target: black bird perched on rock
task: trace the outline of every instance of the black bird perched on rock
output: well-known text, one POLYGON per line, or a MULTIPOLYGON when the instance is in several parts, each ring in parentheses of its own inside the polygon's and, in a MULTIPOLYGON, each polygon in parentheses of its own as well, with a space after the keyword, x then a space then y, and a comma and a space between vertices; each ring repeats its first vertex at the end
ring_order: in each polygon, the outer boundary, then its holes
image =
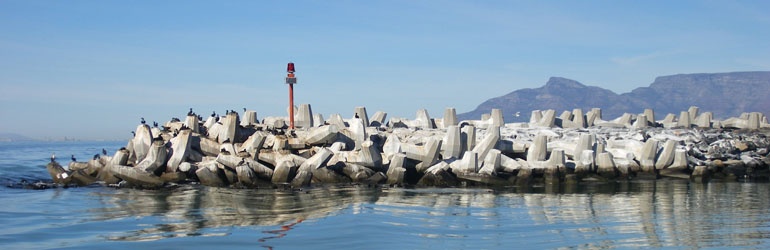
POLYGON ((55 157, 56 159, 55 154, 56 153, 52 153, 51 157, 50 158, 51 162, 55 162, 55 157))
POLYGON ((243 108, 243 111, 246 112, 248 110, 245 108, 243 108))
POLYGON ((172 117, 171 122, 181 122, 181 120, 180 119, 176 117, 172 117))
POLYGON ((159 125, 156 121, 153 121, 153 126, 157 128, 159 125))
POLYGON ((187 114, 189 116, 193 116, 194 115, 193 108, 190 108, 187 114))
POLYGON ((359 117, 358 113, 355 113, 354 117, 356 118, 360 118, 359 117))
POLYGON ((216 116, 216 112, 214 111, 212 111, 211 117, 215 117, 216 116))
POLYGON ((98 160, 99 158, 99 154, 95 154, 93 157, 93 160, 98 160))
POLYGON ((107 155, 107 151, 103 148, 102 150, 102 154, 105 155, 107 155))
POLYGON ((76 162, 76 157, 75 159, 74 155, 71 155, 71 160, 74 162, 76 162))
POLYGON ((135 131, 131 131, 132 135, 135 136, 136 136, 136 135, 135 131))
POLYGON ((146 124, 146 122, 144 118, 142 116, 141 118, 141 124, 146 124))

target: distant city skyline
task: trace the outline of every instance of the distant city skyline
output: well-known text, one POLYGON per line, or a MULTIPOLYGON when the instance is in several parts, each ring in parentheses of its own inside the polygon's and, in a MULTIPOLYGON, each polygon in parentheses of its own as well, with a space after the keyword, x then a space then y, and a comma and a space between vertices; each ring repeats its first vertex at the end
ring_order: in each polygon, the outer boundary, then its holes
POLYGON ((391 117, 413 118, 418 109, 426 108, 432 117, 442 117, 445 107, 455 107, 458 113, 469 112, 482 102, 518 89, 540 87, 553 75, 622 93, 651 84, 657 76, 685 73, 707 73, 770 70, 770 14, 770 1, 334 1, 64 1, 1 0, 0 5, 0 117, 0 133, 15 133, 38 139, 67 137, 86 140, 127 139, 142 118, 163 123, 174 117, 183 117, 190 108, 204 117, 215 111, 221 114, 228 110, 256 109, 259 118, 287 115, 287 87, 283 82, 287 62, 296 63, 295 104, 310 103, 314 113, 322 113, 325 118, 336 112, 348 119, 356 106, 365 106, 369 112, 384 111, 391 117))

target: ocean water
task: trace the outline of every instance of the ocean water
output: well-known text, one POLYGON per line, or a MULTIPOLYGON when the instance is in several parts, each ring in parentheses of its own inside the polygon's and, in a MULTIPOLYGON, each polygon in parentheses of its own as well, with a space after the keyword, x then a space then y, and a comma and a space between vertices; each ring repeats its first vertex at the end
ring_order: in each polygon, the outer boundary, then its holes
POLYGON ((112 153, 126 142, 17 142, 0 144, 0 248, 5 249, 139 249, 221 248, 234 249, 509 249, 598 248, 769 248, 770 242, 770 183, 714 182, 703 184, 679 180, 640 181, 515 188, 395 188, 383 186, 349 185, 322 186, 298 190, 278 189, 235 189, 185 185, 157 190, 121 189, 98 186, 36 190, 9 187, 9 184, 50 179, 44 167, 54 151, 62 164, 69 163, 69 155, 85 160, 104 149, 112 153))

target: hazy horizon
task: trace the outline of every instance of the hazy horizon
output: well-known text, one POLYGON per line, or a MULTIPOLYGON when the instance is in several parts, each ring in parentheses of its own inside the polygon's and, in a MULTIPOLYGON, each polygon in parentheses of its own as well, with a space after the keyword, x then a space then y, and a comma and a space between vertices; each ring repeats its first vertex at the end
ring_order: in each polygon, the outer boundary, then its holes
POLYGON ((241 1, 214 2, 200 1, 28 1, 0 0, 0 116, 7 118, 0 126, 0 132, 19 134, 38 139, 67 137, 88 140, 126 140, 141 118, 161 123, 185 115, 190 107, 205 118, 213 111, 256 109, 259 118, 286 115, 287 88, 283 81, 287 61, 293 61, 297 66, 296 104, 310 103, 314 112, 352 117, 355 106, 365 106, 370 113, 380 110, 388 113, 388 117, 413 117, 418 109, 425 108, 433 118, 442 116, 445 107, 455 107, 458 113, 470 111, 483 101, 518 89, 540 87, 553 75, 622 93, 651 84, 657 76, 687 73, 711 73, 770 70, 770 47, 766 46, 770 33, 770 18, 764 10, 770 9, 770 2, 760 1, 578 1, 305 1, 279 2, 241 1))

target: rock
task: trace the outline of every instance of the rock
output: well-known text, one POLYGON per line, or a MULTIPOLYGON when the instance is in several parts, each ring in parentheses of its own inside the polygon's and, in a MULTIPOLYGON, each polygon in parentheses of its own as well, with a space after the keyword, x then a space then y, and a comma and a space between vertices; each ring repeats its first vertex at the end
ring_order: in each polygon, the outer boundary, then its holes
POLYGON ((148 173, 159 174, 165 170, 167 159, 167 150, 163 141, 159 140, 155 140, 152 144, 146 157, 142 161, 138 163, 136 167, 137 169, 148 173))
POLYGON ((148 188, 157 188, 163 186, 164 182, 161 178, 153 174, 138 168, 126 166, 116 165, 112 165, 111 170, 115 176, 127 182, 132 185, 137 187, 148 188))
POLYGON ((663 147, 663 148, 658 155, 656 160, 655 167, 657 170, 663 169, 669 166, 673 163, 674 157, 674 153, 676 145, 676 142, 672 140, 668 140, 663 147))
MULTIPOLYGON (((195 133, 200 133, 199 123, 198 116, 196 115, 187 115, 185 119, 184 126, 190 130, 195 133)), ((183 130, 180 128, 176 129, 181 132, 183 130)))
POLYGON ((435 127, 426 109, 419 109, 417 112, 415 122, 417 123, 416 127, 418 128, 425 129, 434 129, 435 127))
POLYGON ((167 165, 167 172, 176 172, 180 164, 187 159, 190 153, 191 149, 191 130, 181 130, 177 136, 170 140, 171 148, 170 152, 167 153, 170 155, 167 165))
POLYGON ((148 153, 151 145, 153 136, 148 125, 144 124, 139 124, 141 125, 137 126, 134 138, 132 140, 132 144, 133 152, 135 156, 135 161, 138 162, 144 159, 148 153))
POLYGON ((294 177, 301 163, 299 164, 293 159, 292 155, 285 155, 280 157, 275 167, 271 180, 274 183, 287 183, 291 181, 294 177))
POLYGON ((701 166, 696 166, 690 176, 690 180, 693 182, 703 183, 708 182, 711 176, 711 173, 706 166, 699 165, 701 166))
POLYGON ((243 119, 241 121, 240 126, 247 127, 253 127, 259 124, 256 111, 250 110, 246 110, 243 115, 243 119))
POLYGON ((443 127, 441 128, 448 128, 451 126, 455 126, 458 124, 456 111, 455 108, 446 108, 444 114, 442 121, 443 127))
POLYGON ((487 154, 483 160, 482 165, 478 171, 478 173, 488 175, 495 175, 501 167, 502 155, 501 151, 495 149, 491 149, 487 154))
POLYGON ((360 119, 361 123, 364 127, 366 127, 370 126, 370 123, 369 118, 367 113, 366 108, 361 106, 362 107, 355 107, 354 110, 354 119, 360 119))
POLYGON ((491 150, 495 148, 500 139, 500 128, 495 126, 488 129, 487 131, 487 135, 473 148, 473 152, 478 153, 478 158, 482 159, 486 157, 487 153, 491 150))
POLYGON ((546 159, 547 147, 547 139, 546 135, 540 134, 535 137, 527 152, 527 162, 536 161, 542 161, 546 159))
POLYGON ((441 148, 443 158, 459 158, 465 150, 462 147, 460 128, 456 125, 451 125, 447 127, 446 135, 443 140, 442 145, 442 150, 441 148))
POLYGON ((298 111, 294 114, 295 120, 295 127, 298 128, 310 128, 314 126, 313 115, 312 110, 310 104, 300 104, 298 111))
POLYGON ((216 162, 206 162, 201 164, 201 165, 195 172, 197 177, 200 181, 202 185, 214 187, 224 187, 229 185, 228 179, 225 175, 224 170, 218 167, 216 162))
POLYGON ((58 163, 54 161, 52 161, 46 165, 46 168, 48 172, 52 178, 54 183, 62 185, 66 185, 70 183, 72 179, 70 173, 69 173, 58 163))
POLYGON ((600 153, 597 157, 597 174, 603 177, 608 179, 612 179, 616 178, 618 174, 612 154, 608 152, 600 153))
POLYGON ((472 150, 475 147, 476 143, 476 128, 473 126, 464 126, 460 128, 461 132, 460 140, 461 146, 461 152, 472 150))
POLYGON ((449 170, 449 165, 445 162, 440 162, 426 169, 425 173, 422 178, 418 181, 417 185, 422 186, 441 186, 445 187, 452 186, 456 186, 458 183, 456 178, 450 173, 446 170, 449 170))
POLYGON ((400 154, 396 154, 391 158, 387 173, 387 184, 394 185, 404 185, 404 179, 406 171, 404 164, 406 159, 406 155, 402 153, 398 153, 400 154))

